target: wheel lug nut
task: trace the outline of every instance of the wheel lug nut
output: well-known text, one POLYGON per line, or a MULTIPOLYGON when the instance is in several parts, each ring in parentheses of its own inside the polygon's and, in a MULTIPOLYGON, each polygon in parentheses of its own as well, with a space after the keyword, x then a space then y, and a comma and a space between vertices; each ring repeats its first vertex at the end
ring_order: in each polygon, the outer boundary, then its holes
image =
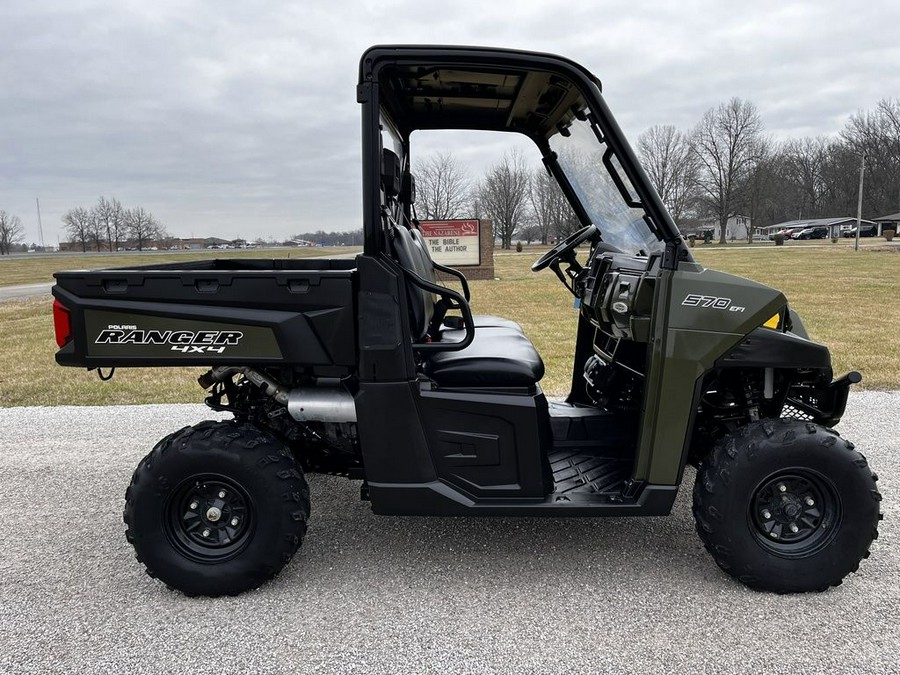
POLYGON ((239 522, 238 517, 237 519, 236 517, 231 519, 230 524, 233 526, 237 526, 239 522))
POLYGON ((789 526, 789 530, 790 529, 792 533, 797 533, 799 528, 798 527, 795 523, 791 523, 789 526))
POLYGON ((767 510, 763 510, 761 513, 762 517, 767 520, 771 518, 771 512, 767 510))
POLYGON ((805 501, 807 505, 811 507, 815 505, 815 502, 812 497, 807 497, 805 501))
POLYGON ((777 487, 778 490, 783 493, 787 491, 787 487, 784 483, 779 483, 777 487))
POLYGON ((191 510, 195 510, 197 509, 199 505, 197 501, 192 501, 190 504, 190 508, 191 510))
POLYGON ((779 534, 773 531, 769 533, 772 538, 778 538, 779 534))
POLYGON ((211 533, 211 530, 207 528, 203 530, 202 535, 204 537, 209 537, 211 533))
POLYGON ((220 499, 224 499, 226 495, 226 493, 224 490, 220 490, 222 491, 219 491, 218 496, 220 499))

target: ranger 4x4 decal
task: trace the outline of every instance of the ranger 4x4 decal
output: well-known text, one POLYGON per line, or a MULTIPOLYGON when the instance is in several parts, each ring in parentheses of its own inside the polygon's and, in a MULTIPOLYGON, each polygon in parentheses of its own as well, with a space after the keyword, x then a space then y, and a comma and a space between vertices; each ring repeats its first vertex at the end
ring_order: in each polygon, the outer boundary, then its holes
POLYGON ((98 344, 171 345, 171 350, 187 353, 223 353, 227 346, 237 345, 243 336, 241 331, 219 331, 215 330, 203 331, 168 330, 140 330, 136 326, 120 325, 111 325, 100 333, 94 342, 98 344))

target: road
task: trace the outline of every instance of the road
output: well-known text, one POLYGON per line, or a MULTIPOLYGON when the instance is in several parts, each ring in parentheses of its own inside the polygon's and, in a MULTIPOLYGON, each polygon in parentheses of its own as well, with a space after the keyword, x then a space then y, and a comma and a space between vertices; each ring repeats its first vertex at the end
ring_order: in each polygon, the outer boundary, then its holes
POLYGON ((16 299, 23 299, 42 296, 49 296, 52 283, 37 283, 33 284, 6 286, 0 286, 0 302, 16 299))
POLYGON ((0 515, 0 673, 193 673, 197 672, 406 673, 795 673, 900 673, 900 551, 897 524, 900 476, 900 430, 896 423, 900 393, 853 393, 842 432, 857 443, 880 474, 885 519, 869 560, 839 588, 812 596, 779 596, 749 591, 721 573, 701 548, 689 512, 689 482, 669 517, 652 519, 423 519, 374 516, 358 496, 358 483, 335 477, 312 476, 313 513, 308 537, 300 553, 275 581, 251 593, 228 599, 188 599, 144 575, 123 537, 123 493, 135 464, 163 434, 210 416, 201 405, 0 409, 0 515))

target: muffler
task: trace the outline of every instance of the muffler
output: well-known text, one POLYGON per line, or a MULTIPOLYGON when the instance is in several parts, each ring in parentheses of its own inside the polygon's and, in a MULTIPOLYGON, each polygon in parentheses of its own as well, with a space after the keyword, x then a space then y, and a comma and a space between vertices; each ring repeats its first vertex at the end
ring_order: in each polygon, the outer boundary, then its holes
POLYGON ((355 403, 352 396, 337 379, 321 379, 322 386, 307 386, 288 389, 267 375, 253 368, 243 367, 224 366, 211 369, 197 380, 204 389, 208 389, 216 382, 220 382, 239 373, 264 393, 286 407, 292 418, 301 422, 351 423, 357 421, 355 403))
POLYGON ((357 421, 355 403, 351 394, 343 386, 337 387, 298 387, 291 390, 288 395, 287 410, 293 419, 303 422, 318 422, 348 423, 357 421))

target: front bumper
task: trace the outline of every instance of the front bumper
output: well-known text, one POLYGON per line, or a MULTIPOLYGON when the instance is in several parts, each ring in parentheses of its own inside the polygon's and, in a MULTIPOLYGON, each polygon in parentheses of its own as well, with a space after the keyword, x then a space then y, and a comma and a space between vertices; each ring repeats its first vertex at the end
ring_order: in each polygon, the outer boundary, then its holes
POLYGON ((831 428, 839 422, 845 410, 850 386, 859 383, 862 378, 861 374, 854 370, 826 385, 794 385, 789 391, 785 399, 780 417, 808 421, 831 428))

